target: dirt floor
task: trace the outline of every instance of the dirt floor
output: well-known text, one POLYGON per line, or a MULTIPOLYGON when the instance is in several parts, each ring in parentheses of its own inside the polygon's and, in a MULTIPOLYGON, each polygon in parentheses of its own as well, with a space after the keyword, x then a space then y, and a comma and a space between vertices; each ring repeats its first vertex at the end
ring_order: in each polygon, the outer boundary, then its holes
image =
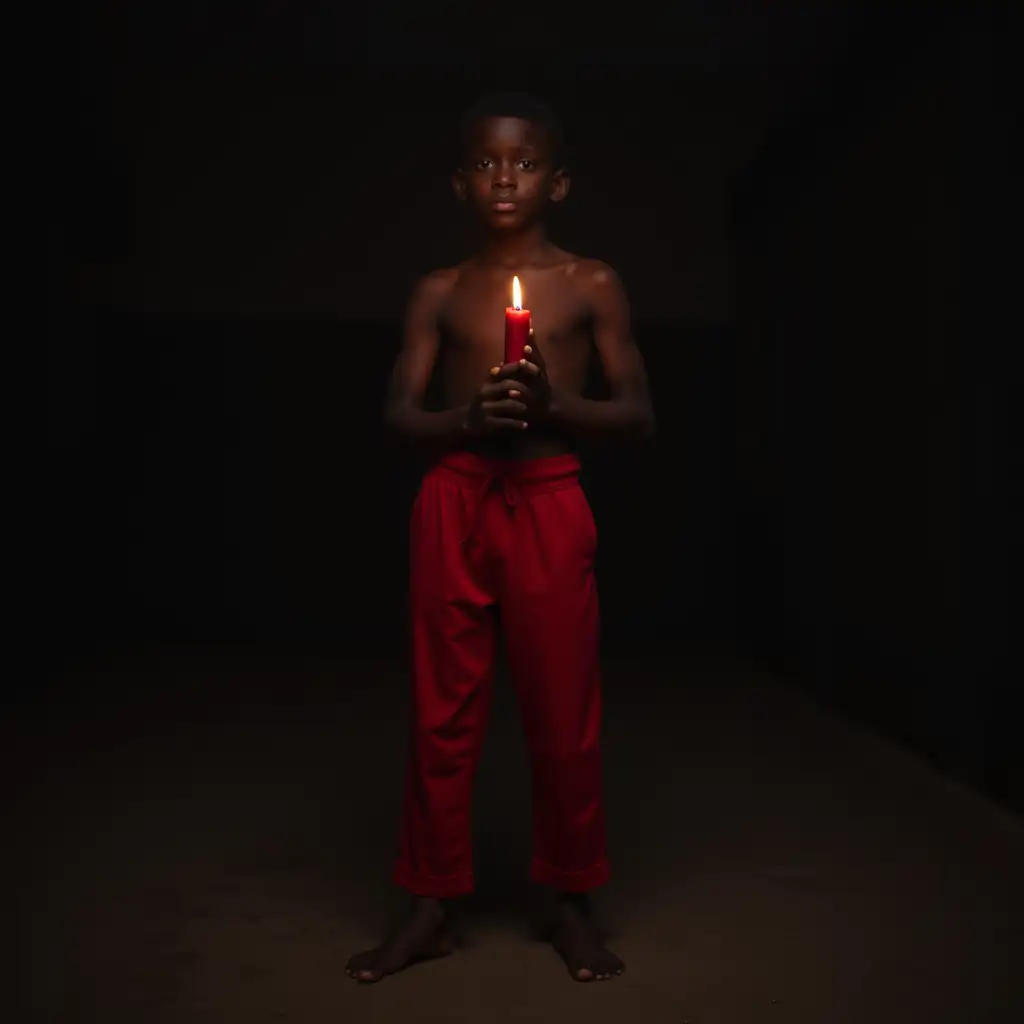
POLYGON ((384 663, 248 659, 237 654, 139 655, 71 673, 41 701, 4 721, 4 752, 20 795, 12 810, 10 850, 30 856, 15 890, 16 928, 28 960, 20 979, 32 1009, 7 1020, 167 1024, 540 1021, 645 1024, 992 1024, 1024 1020, 1024 823, 973 793, 944 780, 912 756, 826 714, 776 682, 732 664, 611 665, 606 676, 606 763, 613 880, 598 908, 628 972, 618 981, 575 984, 552 952, 527 932, 528 785, 525 755, 510 689, 500 681, 476 797, 478 893, 468 905, 465 944, 455 955, 363 988, 341 970, 350 953, 372 943, 396 907, 388 882, 399 805, 406 706, 403 672, 384 663))

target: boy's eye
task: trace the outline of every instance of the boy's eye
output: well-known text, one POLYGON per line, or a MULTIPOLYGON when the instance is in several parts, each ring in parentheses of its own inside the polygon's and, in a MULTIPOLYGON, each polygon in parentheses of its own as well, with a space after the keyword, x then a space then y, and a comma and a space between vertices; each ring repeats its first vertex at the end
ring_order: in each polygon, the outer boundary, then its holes
POLYGON ((491 166, 492 162, 489 158, 482 158, 477 161, 475 165, 476 169, 481 170, 486 169, 491 166))
POLYGON ((536 165, 534 160, 530 159, 523 159, 519 161, 519 165, 522 170, 534 170, 536 165))

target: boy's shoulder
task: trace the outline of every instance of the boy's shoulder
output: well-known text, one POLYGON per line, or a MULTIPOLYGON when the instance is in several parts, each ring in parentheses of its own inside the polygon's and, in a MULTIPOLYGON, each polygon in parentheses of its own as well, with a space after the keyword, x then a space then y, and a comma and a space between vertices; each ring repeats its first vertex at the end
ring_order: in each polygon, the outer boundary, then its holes
POLYGON ((552 269, 560 270, 568 277, 574 279, 584 286, 592 284, 600 285, 609 282, 616 282, 620 279, 613 267, 608 263, 602 260, 577 254, 556 248, 552 253, 548 266, 552 269))
POLYGON ((579 261, 579 271, 584 280, 589 284, 596 286, 620 283, 620 278, 615 269, 608 263, 598 259, 590 258, 579 261))
POLYGON ((594 281, 599 283, 617 277, 616 272, 608 263, 596 258, 584 256, 554 247, 553 246, 546 264, 547 269, 560 270, 568 276, 578 278, 584 282, 594 281))
POLYGON ((443 292, 451 289, 458 279, 464 265, 461 264, 453 267, 437 268, 424 275, 418 282, 417 288, 436 292, 443 292))
POLYGON ((436 315, 445 304, 459 276, 460 267, 447 267, 433 270, 421 277, 413 287, 410 299, 410 310, 417 310, 430 315, 436 315))
POLYGON ((603 297, 620 296, 625 294, 620 276, 608 262, 595 258, 574 256, 566 267, 566 276, 573 282, 575 292, 585 301, 592 302, 606 301, 603 297))

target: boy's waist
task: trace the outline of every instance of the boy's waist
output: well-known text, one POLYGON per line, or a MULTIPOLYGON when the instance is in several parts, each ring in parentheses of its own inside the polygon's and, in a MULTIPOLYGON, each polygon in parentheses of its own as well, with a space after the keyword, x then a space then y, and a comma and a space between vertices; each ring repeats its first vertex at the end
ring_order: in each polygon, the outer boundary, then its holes
POLYGON ((477 492, 493 484, 507 488, 511 487, 525 495, 577 485, 580 471, 580 459, 576 454, 570 453, 526 459, 509 459, 491 458, 467 451, 458 451, 445 454, 428 472, 440 474, 448 481, 477 492))

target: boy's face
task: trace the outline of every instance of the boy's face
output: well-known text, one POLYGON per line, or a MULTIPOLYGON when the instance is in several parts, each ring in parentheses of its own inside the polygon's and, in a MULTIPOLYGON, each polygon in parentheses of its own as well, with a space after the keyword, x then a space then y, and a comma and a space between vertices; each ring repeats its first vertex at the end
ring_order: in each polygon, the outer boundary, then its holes
POLYGON ((474 129, 461 167, 454 177, 453 184, 458 198, 467 202, 488 229, 498 231, 522 228, 541 219, 548 201, 560 201, 568 193, 569 179, 565 171, 554 166, 549 142, 544 132, 528 121, 510 117, 493 117, 480 120, 474 129))

